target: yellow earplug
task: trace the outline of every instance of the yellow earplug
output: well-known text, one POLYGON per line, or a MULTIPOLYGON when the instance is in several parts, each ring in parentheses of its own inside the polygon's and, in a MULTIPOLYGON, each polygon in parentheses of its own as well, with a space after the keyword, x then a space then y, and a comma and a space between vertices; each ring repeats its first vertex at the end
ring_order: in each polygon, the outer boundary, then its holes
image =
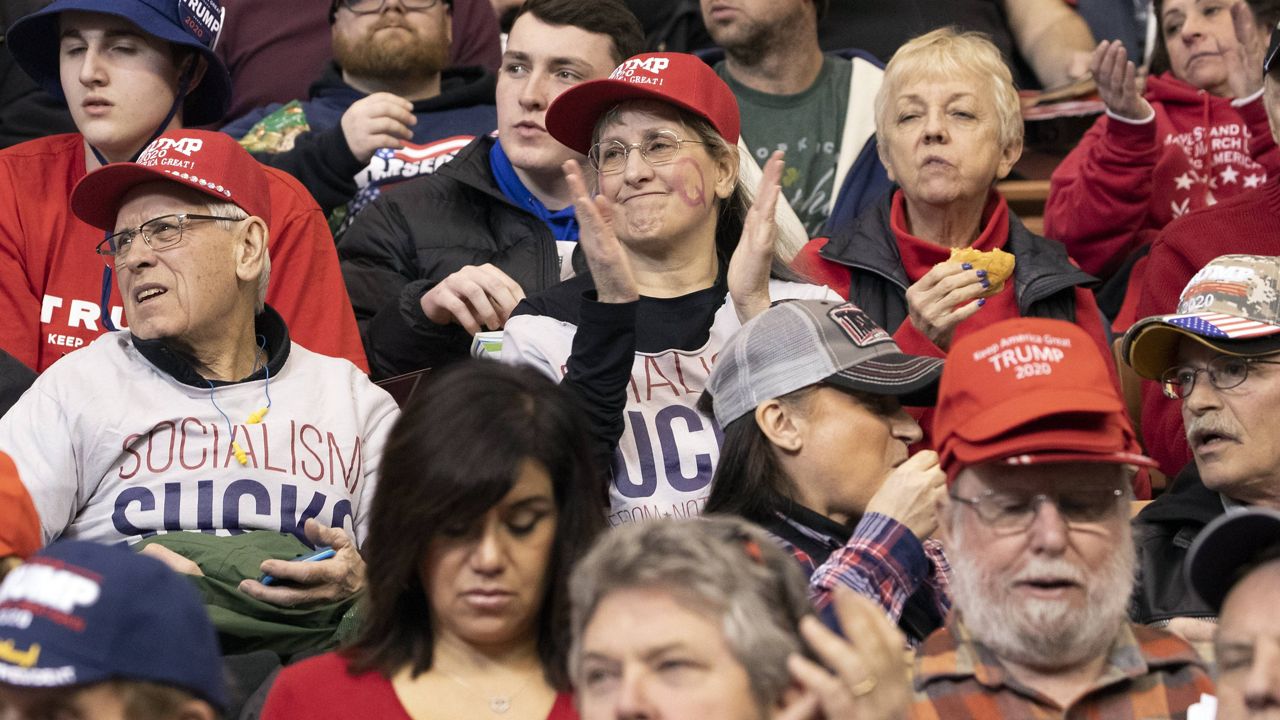
POLYGON ((247 454, 241 447, 237 441, 232 441, 231 447, 238 462, 242 465, 247 465, 247 454))
POLYGON ((262 407, 254 412, 248 417, 247 422, 249 424, 259 424, 268 412, 269 407, 262 407))

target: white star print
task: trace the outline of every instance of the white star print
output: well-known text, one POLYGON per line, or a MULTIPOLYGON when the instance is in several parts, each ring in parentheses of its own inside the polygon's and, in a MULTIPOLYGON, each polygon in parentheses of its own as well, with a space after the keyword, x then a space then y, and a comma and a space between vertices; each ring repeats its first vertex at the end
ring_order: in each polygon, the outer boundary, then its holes
POLYGON ((1239 175, 1238 171, 1231 167, 1228 167, 1219 174, 1219 176, 1224 184, 1235 184, 1239 175))
POLYGON ((1189 173, 1184 173, 1176 178, 1175 179, 1175 183, 1178 190, 1189 190, 1193 181, 1189 173))
POLYGON ((1247 189, 1260 187, 1260 185, 1266 177, 1258 174, 1251 174, 1244 177, 1243 187, 1247 189))

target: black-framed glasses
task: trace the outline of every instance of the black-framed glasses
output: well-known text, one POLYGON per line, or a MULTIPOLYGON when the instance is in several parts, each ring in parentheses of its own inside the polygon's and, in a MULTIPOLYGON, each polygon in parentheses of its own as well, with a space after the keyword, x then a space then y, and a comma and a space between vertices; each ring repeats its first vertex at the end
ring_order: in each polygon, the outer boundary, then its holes
POLYGON ((641 142, 628 144, 615 140, 597 143, 591 147, 588 153, 588 159, 592 167, 602 174, 616 174, 624 169, 631 151, 638 149, 643 159, 651 166, 658 166, 672 162, 684 143, 707 144, 703 141, 679 138, 673 131, 663 130, 655 133, 641 142))
POLYGON ((194 221, 213 221, 222 220, 236 222, 245 218, 238 218, 189 213, 179 213, 157 217, 143 223, 135 228, 121 231, 107 237, 97 245, 96 251, 104 260, 108 266, 118 265, 128 252, 135 239, 140 235, 148 246, 155 251, 163 251, 179 244, 187 227, 194 221))
MULTIPOLYGON (((381 12, 388 0, 339 0, 338 5, 356 14, 372 14, 381 12)), ((442 0, 399 0, 400 4, 408 11, 424 11, 429 10, 442 2, 442 0)))
POLYGON ((1122 489, 1081 489, 1064 492, 1055 496, 1041 493, 1028 496, 987 489, 973 499, 950 494, 951 499, 970 507, 986 525, 998 531, 1007 532, 1023 531, 1030 527, 1043 501, 1053 503, 1064 520, 1069 526, 1096 524, 1115 517, 1120 510, 1125 493, 1122 489))
POLYGON ((1206 374, 1212 387, 1221 390, 1231 389, 1240 385, 1247 379, 1250 365, 1255 363, 1268 364, 1280 364, 1280 361, 1275 361, 1227 355, 1219 355, 1211 360, 1203 367, 1179 366, 1170 368, 1161 375, 1160 381, 1162 390, 1165 396, 1171 399, 1184 399, 1190 396, 1200 373, 1206 374))

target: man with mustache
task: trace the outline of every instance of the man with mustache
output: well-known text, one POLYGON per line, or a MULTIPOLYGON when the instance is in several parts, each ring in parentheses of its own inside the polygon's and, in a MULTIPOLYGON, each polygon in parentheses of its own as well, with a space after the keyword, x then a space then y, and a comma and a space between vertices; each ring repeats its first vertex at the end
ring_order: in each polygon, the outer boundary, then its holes
POLYGON ((296 105, 267 105, 227 124, 222 131, 240 139, 260 161, 290 172, 305 185, 326 213, 360 194, 361 205, 376 195, 379 184, 431 171, 471 138, 494 130, 494 76, 481 67, 447 68, 452 38, 452 0, 332 0, 329 13, 334 61, 311 87, 310 97, 296 105))
POLYGON ((945 626, 929 637, 916 654, 913 718, 1179 717, 1213 685, 1192 647, 1174 635, 1129 623, 1126 614, 1135 554, 1127 512, 1133 466, 1154 464, 1138 452, 1136 438, 1095 341, 1073 324, 1050 319, 1018 318, 996 323, 953 344, 941 378, 934 433, 949 492, 938 504, 939 530, 953 568, 951 588, 954 608, 945 626))
POLYGON ((1191 542, 1210 521, 1228 511, 1245 506, 1280 508, 1280 428, 1273 419, 1280 400, 1280 257, 1256 255, 1223 255, 1210 261, 1194 275, 1181 294, 1176 313, 1145 318, 1134 325, 1125 336, 1123 356, 1140 376, 1159 381, 1165 396, 1181 402, 1181 414, 1193 460, 1175 478, 1170 489, 1135 518, 1141 582, 1134 599, 1133 618, 1139 622, 1167 626, 1194 641, 1211 640, 1216 610, 1196 597, 1183 581, 1182 568, 1191 542))

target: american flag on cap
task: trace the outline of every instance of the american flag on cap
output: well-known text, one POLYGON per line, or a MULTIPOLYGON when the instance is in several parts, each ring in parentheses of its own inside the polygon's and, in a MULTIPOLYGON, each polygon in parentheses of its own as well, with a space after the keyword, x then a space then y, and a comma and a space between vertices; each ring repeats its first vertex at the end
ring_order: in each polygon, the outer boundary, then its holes
POLYGON ((1240 339, 1272 334, 1280 331, 1280 326, 1245 317, 1212 312, 1166 316, 1165 320, 1168 324, 1180 327, 1201 336, 1223 339, 1240 339))

